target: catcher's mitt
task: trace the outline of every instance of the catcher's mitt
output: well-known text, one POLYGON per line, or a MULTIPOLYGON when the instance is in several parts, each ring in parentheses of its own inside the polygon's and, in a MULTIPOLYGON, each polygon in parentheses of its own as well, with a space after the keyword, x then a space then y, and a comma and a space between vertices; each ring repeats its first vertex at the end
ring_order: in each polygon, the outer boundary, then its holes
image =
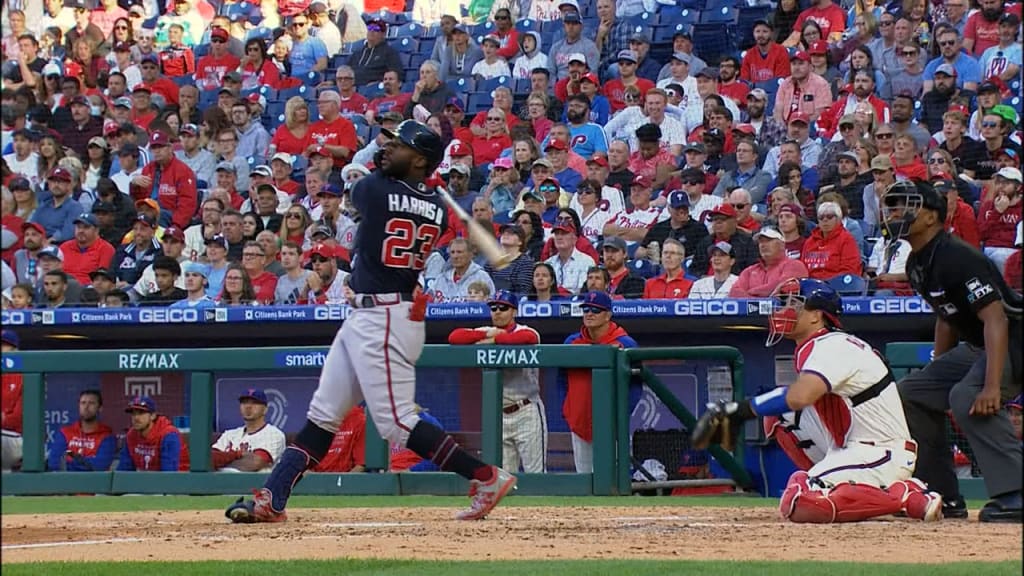
POLYGON ((707 409, 694 426, 691 438, 691 443, 694 449, 705 449, 711 444, 717 444, 731 451, 735 445, 742 419, 737 415, 738 407, 736 402, 720 401, 716 403, 707 403, 707 409))

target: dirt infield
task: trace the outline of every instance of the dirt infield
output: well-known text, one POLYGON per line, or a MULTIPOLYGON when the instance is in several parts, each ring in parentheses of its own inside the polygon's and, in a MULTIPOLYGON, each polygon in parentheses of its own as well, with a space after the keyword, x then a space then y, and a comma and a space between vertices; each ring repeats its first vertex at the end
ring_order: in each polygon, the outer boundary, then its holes
POLYGON ((1021 558, 1021 525, 981 525, 976 520, 927 524, 895 518, 857 524, 821 526, 784 524, 770 508, 683 507, 503 507, 482 523, 455 522, 450 508, 364 508, 291 510, 288 523, 268 525, 232 525, 217 511, 150 512, 87 514, 19 515, 2 517, 2 562, 59 561, 135 561, 321 559, 344 557, 447 560, 608 559, 614 558, 665 559, 819 560, 939 563, 960 560, 1002 561, 1021 558))

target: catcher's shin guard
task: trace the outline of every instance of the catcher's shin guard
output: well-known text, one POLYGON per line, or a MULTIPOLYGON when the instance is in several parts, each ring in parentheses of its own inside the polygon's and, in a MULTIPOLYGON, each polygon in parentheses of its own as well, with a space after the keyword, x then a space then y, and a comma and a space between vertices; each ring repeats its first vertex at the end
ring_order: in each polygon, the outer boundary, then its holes
POLYGON ((780 502, 780 511, 785 519, 799 523, 834 523, 859 521, 898 512, 904 507, 900 499, 881 489, 870 485, 844 482, 831 489, 820 489, 810 486, 809 478, 805 472, 799 471, 793 474, 780 502))
POLYGON ((938 493, 929 491, 925 485, 919 480, 912 478, 905 481, 899 481, 888 487, 887 493, 901 503, 901 508, 909 517, 928 522, 942 520, 942 497, 938 493))

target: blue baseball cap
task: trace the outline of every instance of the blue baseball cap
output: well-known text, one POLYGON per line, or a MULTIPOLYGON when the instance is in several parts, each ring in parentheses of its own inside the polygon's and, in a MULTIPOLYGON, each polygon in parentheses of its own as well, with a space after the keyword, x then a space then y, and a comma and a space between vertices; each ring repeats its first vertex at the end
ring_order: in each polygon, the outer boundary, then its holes
POLYGON ((262 389, 254 388, 249 388, 238 398, 239 402, 246 400, 253 400, 260 404, 267 405, 268 401, 266 394, 262 389))
POLYGON ((488 300, 488 304, 505 304, 517 309, 518 307, 518 298, 512 291, 501 289, 503 290, 497 290, 492 297, 488 300))
POLYGON ((331 183, 327 183, 323 185, 323 186, 318 195, 326 195, 338 197, 343 197, 343 190, 335 184, 331 183))
POLYGON ((604 292, 592 291, 586 293, 583 297, 581 304, 585 306, 591 306, 610 311, 612 305, 610 296, 604 292))
POLYGON ((93 227, 98 227, 98 223, 97 219, 95 215, 91 213, 81 213, 73 222, 73 224, 84 224, 93 227))
POLYGON ((64 261, 64 256, 60 249, 56 246, 50 245, 40 250, 37 254, 37 258, 41 258, 46 257, 53 258, 62 262, 64 261))
POLYGON ((148 396, 134 396, 129 402, 125 410, 126 413, 128 413, 139 410, 151 413, 156 412, 155 402, 148 396))
POLYGON ((684 207, 689 208, 691 205, 687 194, 681 190, 674 190, 669 195, 669 205, 673 208, 680 208, 684 207))
POLYGON ((202 263, 189 261, 184 264, 182 268, 183 274, 187 274, 191 273, 200 275, 205 278, 208 278, 210 272, 208 266, 202 263))
POLYGON ((16 333, 12 330, 4 329, 0 338, 4 344, 7 344, 16 348, 20 348, 20 340, 16 333))

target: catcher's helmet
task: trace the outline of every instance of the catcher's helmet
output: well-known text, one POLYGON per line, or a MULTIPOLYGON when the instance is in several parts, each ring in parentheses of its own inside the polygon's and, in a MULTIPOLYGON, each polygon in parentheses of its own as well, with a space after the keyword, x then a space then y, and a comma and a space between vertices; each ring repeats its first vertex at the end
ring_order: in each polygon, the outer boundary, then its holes
POLYGON ((821 280, 806 278, 802 279, 792 279, 782 282, 773 293, 773 309, 769 321, 770 332, 766 345, 770 347, 794 331, 801 309, 822 311, 827 322, 834 328, 841 328, 839 317, 842 312, 842 301, 840 295, 829 285, 821 280))
POLYGON ((382 130, 384 134, 413 149, 425 157, 428 161, 427 174, 433 173, 444 157, 445 147, 440 137, 425 125, 414 120, 405 120, 398 125, 394 131, 382 130))

